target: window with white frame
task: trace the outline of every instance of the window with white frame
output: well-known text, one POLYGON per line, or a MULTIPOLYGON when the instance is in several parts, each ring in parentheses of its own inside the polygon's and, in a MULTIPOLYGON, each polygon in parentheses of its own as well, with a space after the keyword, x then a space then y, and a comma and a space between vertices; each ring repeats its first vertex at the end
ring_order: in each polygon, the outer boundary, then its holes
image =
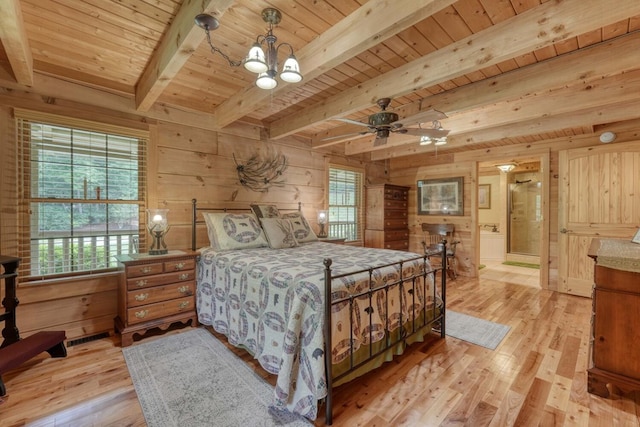
POLYGON ((145 229, 146 144, 148 132, 127 129, 78 120, 44 116, 36 113, 35 117, 17 112, 17 133, 21 163, 20 220, 19 255, 21 259, 21 277, 30 279, 103 271, 117 266, 116 255, 137 252, 139 247, 144 247, 145 229))
POLYGON ((338 166, 330 166, 329 171, 328 205, 329 215, 328 227, 330 237, 345 238, 345 241, 351 241, 362 240, 363 228, 363 172, 359 170, 338 166))

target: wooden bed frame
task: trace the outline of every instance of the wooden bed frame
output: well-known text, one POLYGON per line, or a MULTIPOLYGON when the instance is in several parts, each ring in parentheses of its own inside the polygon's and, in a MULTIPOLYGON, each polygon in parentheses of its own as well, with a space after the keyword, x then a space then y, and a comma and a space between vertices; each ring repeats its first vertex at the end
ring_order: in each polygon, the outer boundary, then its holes
MULTIPOLYGON (((325 399, 325 423, 331 426, 333 417, 332 404, 333 383, 351 374, 355 371, 396 346, 402 342, 406 343, 411 338, 418 334, 427 334, 427 327, 432 332, 438 332, 441 338, 445 338, 446 300, 446 240, 443 240, 443 250, 411 258, 400 262, 396 262, 372 268, 366 268, 342 274, 333 275, 331 267, 333 261, 328 258, 324 260, 324 276, 326 285, 325 290, 325 301, 331 301, 331 285, 332 281, 349 275, 367 273, 371 279, 378 269, 398 265, 401 274, 398 280, 337 300, 325 305, 324 340, 325 367, 327 386, 327 395, 325 399), (374 351, 372 346, 369 346, 369 354, 366 360, 354 364, 354 353, 351 349, 349 356, 349 369, 334 378, 332 369, 331 356, 331 346, 326 344, 332 342, 331 320, 332 306, 348 301, 351 313, 355 298, 367 297, 372 300, 375 293, 385 289, 385 295, 389 295, 387 290, 395 286, 403 286, 410 285, 414 290, 417 284, 422 283, 424 297, 427 297, 427 277, 431 275, 434 283, 432 295, 434 303, 432 308, 425 304, 422 310, 422 316, 414 321, 409 332, 401 333, 393 340, 388 332, 382 346, 374 351), (406 277, 402 276, 402 263, 422 259, 425 267, 422 272, 406 277), (443 262, 435 268, 427 269, 428 258, 440 254, 443 262), (435 317, 429 318, 427 311, 434 310, 435 317), (440 283, 436 280, 438 271, 440 271, 440 283), (440 300, 442 305, 437 306, 440 300)), ((192 223, 192 250, 196 251, 196 224, 204 224, 204 220, 198 220, 198 212, 234 212, 252 211, 250 209, 197 207, 197 201, 193 198, 192 223)), ((369 328, 370 338, 371 343, 372 328, 369 328)), ((399 324, 403 324, 402 317, 399 324)), ((369 318, 370 325, 373 320, 369 318)), ((353 327, 348 330, 353 331, 353 327)))

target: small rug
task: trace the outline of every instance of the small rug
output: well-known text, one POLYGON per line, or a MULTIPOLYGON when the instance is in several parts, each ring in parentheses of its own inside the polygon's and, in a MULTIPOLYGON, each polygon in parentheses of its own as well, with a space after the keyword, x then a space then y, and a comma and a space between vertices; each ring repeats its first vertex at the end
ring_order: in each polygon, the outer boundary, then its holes
POLYGON ((273 388, 262 379, 244 362, 236 356, 209 332, 201 327, 128 347, 122 349, 147 425, 151 427, 192 427, 201 426, 232 427, 275 426, 308 427, 312 425, 307 420, 288 413, 273 414, 268 410, 273 398, 273 388))
POLYGON ((504 338, 510 329, 510 326, 497 323, 449 310, 446 310, 446 335, 462 340, 493 350, 497 347, 504 338))
POLYGON ((527 263, 523 262, 510 261, 506 261, 501 264, 506 265, 522 267, 536 269, 540 269, 540 265, 538 264, 527 263))

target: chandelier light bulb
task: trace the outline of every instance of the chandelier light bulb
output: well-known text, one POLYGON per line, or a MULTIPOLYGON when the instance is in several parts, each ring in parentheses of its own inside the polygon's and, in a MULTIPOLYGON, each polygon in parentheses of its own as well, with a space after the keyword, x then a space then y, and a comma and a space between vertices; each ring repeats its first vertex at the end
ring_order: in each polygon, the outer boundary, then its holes
POLYGON ((425 145, 429 145, 433 142, 431 138, 427 136, 421 136, 420 141, 420 145, 427 146, 425 145))
POLYGON ((284 63, 282 73, 281 71, 280 77, 283 81, 291 83, 296 83, 302 81, 302 75, 300 74, 299 65, 295 57, 292 53, 284 63))
POLYGON ((256 82, 256 84, 259 88, 267 90, 273 89, 278 85, 277 80, 273 77, 267 72, 263 73, 262 73, 257 77, 256 82))
POLYGON ((261 73, 265 73, 268 69, 265 59, 265 55, 260 45, 256 42, 250 49, 244 62, 244 66, 248 71, 259 74, 261 73))

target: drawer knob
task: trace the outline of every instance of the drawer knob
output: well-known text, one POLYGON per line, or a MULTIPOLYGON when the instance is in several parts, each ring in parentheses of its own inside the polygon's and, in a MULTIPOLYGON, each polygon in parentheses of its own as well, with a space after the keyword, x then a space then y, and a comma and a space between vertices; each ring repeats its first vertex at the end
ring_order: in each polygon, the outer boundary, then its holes
POLYGON ((185 263, 184 262, 180 262, 176 264, 175 265, 175 270, 181 270, 185 267, 185 263))
POLYGON ((191 295, 190 288, 190 286, 182 286, 178 288, 178 292, 184 294, 191 295))
POLYGON ((189 301, 184 301, 182 302, 178 305, 179 309, 183 309, 189 306, 189 301))
POLYGON ((141 311, 135 312, 135 317, 140 319, 144 318, 148 314, 148 310, 143 310, 141 311))
POLYGON ((185 280, 189 278, 189 273, 184 273, 180 275, 179 274, 179 279, 181 280, 185 280))
POLYGON ((152 268, 148 266, 146 267, 141 268, 141 270, 140 270, 142 274, 147 274, 151 272, 152 270, 152 268))
POLYGON ((145 293, 141 294, 135 295, 135 300, 138 301, 144 301, 148 298, 149 294, 148 293, 145 293))
POLYGON ((136 282, 136 286, 138 287, 142 287, 146 285, 147 284, 147 280, 139 280, 136 282))

